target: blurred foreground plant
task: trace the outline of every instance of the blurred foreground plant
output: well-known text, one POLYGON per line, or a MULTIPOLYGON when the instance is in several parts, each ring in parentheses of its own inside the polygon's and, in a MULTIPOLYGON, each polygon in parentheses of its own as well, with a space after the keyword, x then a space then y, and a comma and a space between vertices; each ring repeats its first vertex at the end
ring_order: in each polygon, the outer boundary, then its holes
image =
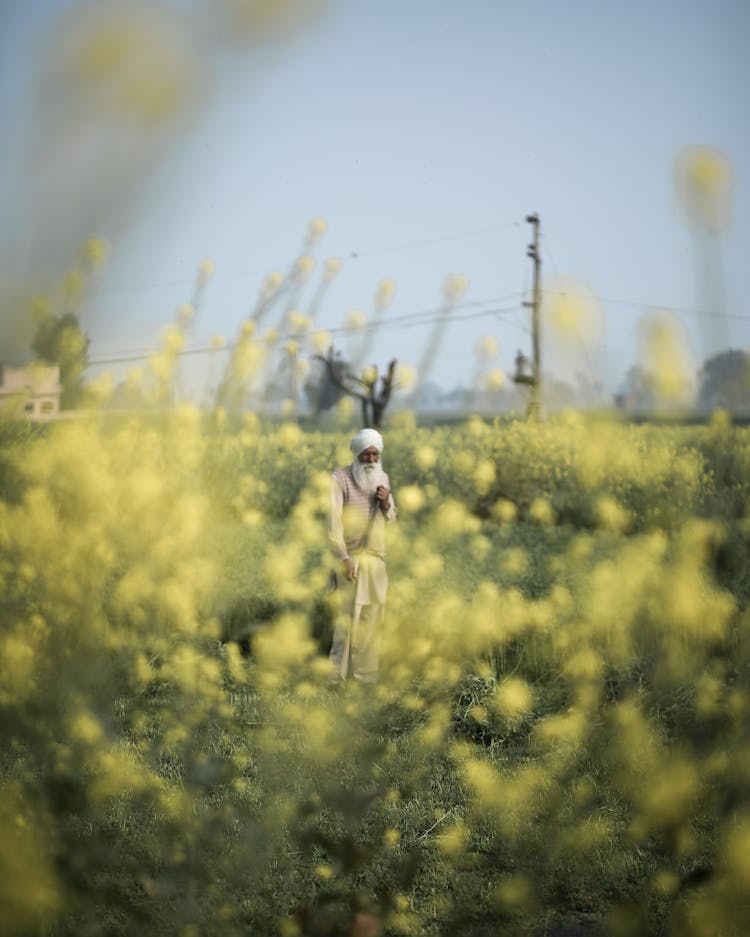
POLYGON ((328 685, 325 597, 327 478, 345 439, 179 407, 150 417, 104 414, 34 429, 2 424, 0 577, 3 599, 0 657, 0 773, 4 790, 0 868, 3 932, 97 933, 485 933, 502 920, 519 933, 533 933, 542 920, 586 913, 612 933, 742 934, 748 924, 745 845, 750 773, 748 658, 750 440, 746 432, 717 417, 711 426, 669 430, 587 422, 572 414, 555 423, 390 429, 385 459, 402 513, 390 543, 391 586, 379 686, 336 691, 328 685))

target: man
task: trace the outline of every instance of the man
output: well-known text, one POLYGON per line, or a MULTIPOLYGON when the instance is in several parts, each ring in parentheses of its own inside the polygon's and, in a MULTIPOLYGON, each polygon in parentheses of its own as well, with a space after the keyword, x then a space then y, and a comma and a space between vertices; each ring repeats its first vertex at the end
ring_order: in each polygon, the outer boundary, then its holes
POLYGON ((337 567, 332 574, 333 602, 335 615, 333 640, 330 656, 337 677, 343 680, 351 677, 364 683, 375 683, 379 664, 377 644, 379 626, 384 614, 388 582, 385 563, 385 523, 396 518, 396 509, 390 489, 390 482, 380 463, 383 441, 379 432, 370 428, 361 430, 352 440, 350 446, 355 458, 351 465, 336 470, 332 476, 328 536, 337 567))

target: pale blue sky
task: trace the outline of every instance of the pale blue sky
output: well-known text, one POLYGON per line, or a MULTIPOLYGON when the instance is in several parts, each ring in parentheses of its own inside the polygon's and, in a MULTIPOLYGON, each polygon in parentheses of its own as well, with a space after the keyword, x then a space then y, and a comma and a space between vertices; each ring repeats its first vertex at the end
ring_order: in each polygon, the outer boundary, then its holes
MULTIPOLYGON (((431 376, 447 387, 472 379, 475 341, 488 333, 500 342, 498 365, 510 372, 517 347, 529 350, 528 315, 516 295, 530 284, 527 212, 541 215, 544 274, 580 279, 601 299, 606 323, 601 347, 588 347, 578 362, 613 390, 637 356, 637 322, 651 305, 697 311, 707 302, 706 281, 696 277, 695 241, 682 216, 674 188, 674 158, 687 145, 714 146, 730 159, 734 174, 732 226, 698 258, 715 280, 720 274, 727 301, 723 340, 709 317, 682 315, 697 361, 720 344, 750 346, 750 187, 750 132, 746 104, 750 78, 750 5, 743 0, 632 0, 539 0, 523 4, 494 0, 340 0, 292 39, 242 52, 213 50, 210 64, 214 93, 201 117, 169 152, 132 202, 127 224, 110 233, 113 256, 85 319, 95 359, 115 351, 149 348, 178 303, 190 297, 193 271, 205 256, 215 260, 217 274, 207 291, 189 342, 200 346, 216 331, 231 340, 251 307, 264 273, 285 269, 297 255, 309 220, 323 216, 329 229, 314 253, 319 260, 336 255, 344 264, 315 320, 323 328, 338 328, 351 308, 369 312, 379 279, 393 278, 397 292, 385 320, 439 306, 442 282, 449 273, 469 277, 468 308, 451 321, 431 376), (494 309, 505 310, 501 316, 475 314, 494 309)), ((41 38, 72 0, 6 3, 0 15, 3 142, 2 196, 12 204, 2 221, 2 254, 18 263, 17 234, 31 210, 24 136, 28 129, 30 78, 44 56, 41 38)), ((392 356, 415 365, 430 330, 422 328, 383 328, 370 357, 383 365, 392 356)))

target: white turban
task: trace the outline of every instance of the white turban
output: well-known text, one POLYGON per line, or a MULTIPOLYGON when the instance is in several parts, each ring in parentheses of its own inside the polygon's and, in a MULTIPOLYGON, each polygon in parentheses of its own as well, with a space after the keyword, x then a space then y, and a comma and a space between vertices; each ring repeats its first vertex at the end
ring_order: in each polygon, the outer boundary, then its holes
POLYGON ((380 433, 373 429, 369 428, 362 429, 351 441, 350 447, 355 456, 357 456, 366 449, 372 446, 377 448, 379 453, 383 451, 383 439, 380 433))

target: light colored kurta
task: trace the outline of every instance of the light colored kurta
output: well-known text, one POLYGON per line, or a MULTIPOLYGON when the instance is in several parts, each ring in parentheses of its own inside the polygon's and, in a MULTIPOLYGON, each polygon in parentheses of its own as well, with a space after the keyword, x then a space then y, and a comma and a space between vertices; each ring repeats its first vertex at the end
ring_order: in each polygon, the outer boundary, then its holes
MULTIPOLYGON (((393 497, 383 506, 356 486, 350 469, 336 471, 332 477, 328 533, 333 555, 338 562, 334 577, 334 587, 330 595, 334 612, 334 634, 330 657, 338 678, 346 679, 350 676, 362 682, 374 683, 378 670, 378 630, 384 614, 388 582, 385 560, 385 523, 397 517, 393 497), (356 579, 351 583, 342 575, 341 564, 348 557, 356 565, 356 579)), ((389 480, 385 475, 384 484, 390 488, 389 480)))

